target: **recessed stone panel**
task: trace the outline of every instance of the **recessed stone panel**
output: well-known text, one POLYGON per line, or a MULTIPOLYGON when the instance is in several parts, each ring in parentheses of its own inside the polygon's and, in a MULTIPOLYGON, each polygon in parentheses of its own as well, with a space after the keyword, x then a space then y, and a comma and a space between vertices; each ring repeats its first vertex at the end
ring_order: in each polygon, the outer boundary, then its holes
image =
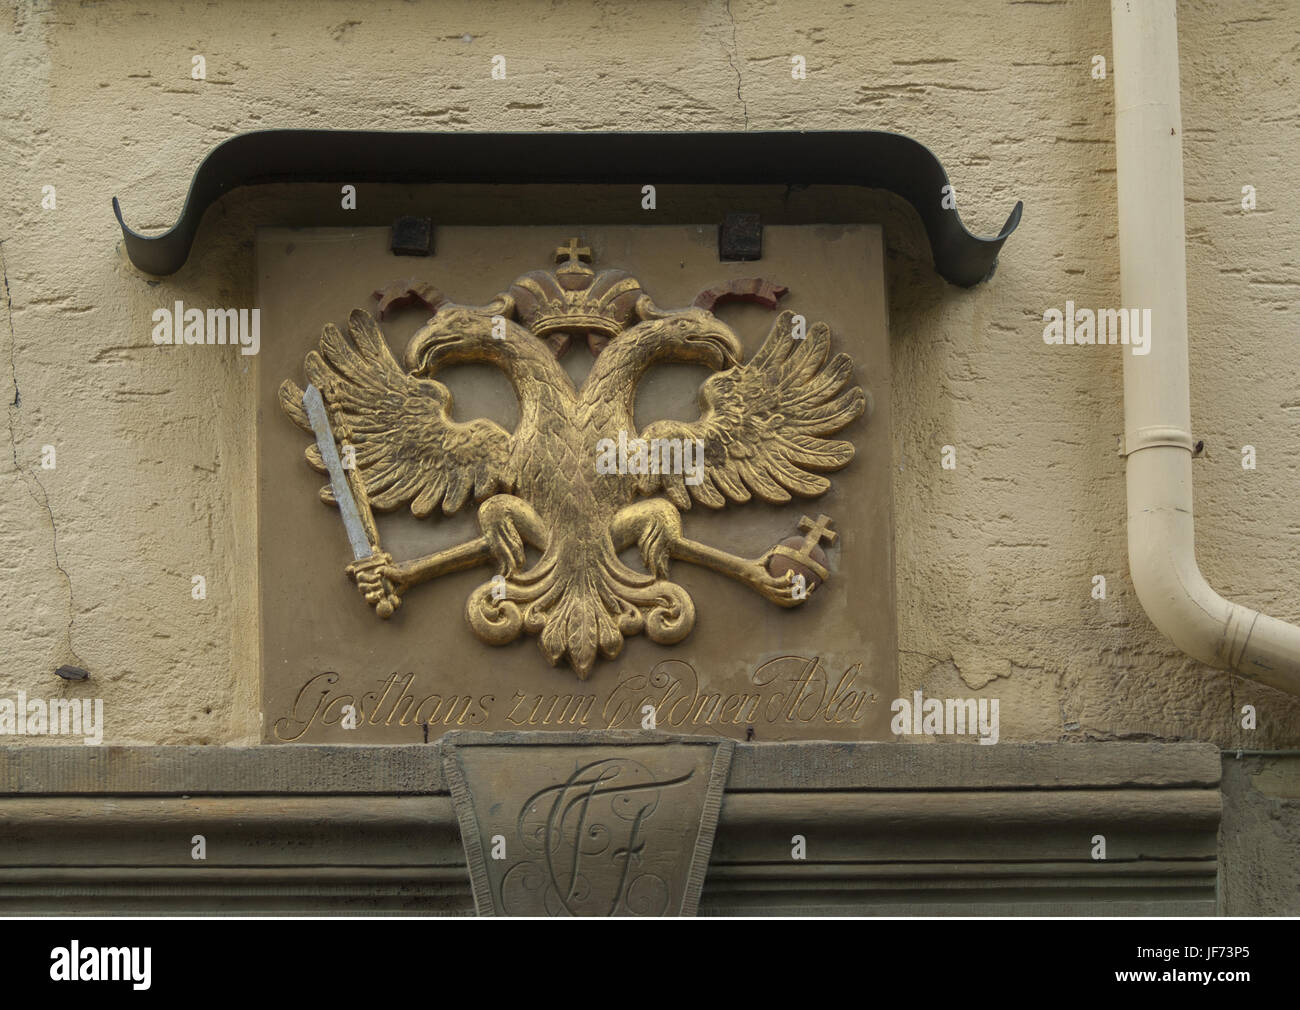
MULTIPOLYGON (((387 229, 263 229, 257 245, 263 346, 255 361, 259 394, 259 537, 264 737, 269 742, 417 742, 453 730, 655 729, 757 740, 888 740, 889 702, 897 695, 890 474, 889 360, 880 230, 870 225, 766 226, 761 261, 719 262, 716 221, 693 226, 438 227, 433 257, 415 260, 390 255, 387 229), (507 371, 485 359, 450 364, 435 375, 455 399, 449 416, 459 425, 481 418, 511 440, 531 416, 552 412, 528 445, 537 470, 527 488, 485 495, 486 511, 470 491, 458 512, 415 518, 408 502, 375 516, 374 536, 396 567, 423 559, 446 572, 400 589, 400 604, 386 621, 345 571, 354 560, 339 508, 321 501, 329 478, 310 467, 303 453, 315 441, 282 407, 280 386, 287 379, 300 391, 310 382, 309 352, 321 352, 323 326, 337 326, 347 349, 325 357, 325 400, 375 400, 371 363, 348 324, 356 308, 378 317, 377 291, 389 295, 388 312, 376 325, 402 377, 378 382, 427 381, 404 360, 414 337, 437 345, 449 327, 477 325, 499 310, 522 352, 568 344, 558 362, 574 396, 558 401, 537 384, 515 395, 507 371), (708 435, 696 476, 731 467, 712 483, 727 504, 709 508, 681 470, 674 502, 663 478, 607 524, 602 516, 595 436, 609 437, 616 465, 635 470, 635 445, 619 459, 621 429, 633 443, 642 431, 694 434, 705 382, 717 415, 738 404, 708 435), (601 417, 601 397, 583 398, 585 385, 656 318, 691 329, 683 310, 699 300, 739 342, 737 358, 665 354, 632 384, 632 425, 601 417), (549 305, 558 295, 493 302, 533 270, 563 281, 565 264, 579 264, 610 285, 602 271, 626 271, 637 290, 607 307, 623 329, 577 317, 592 304, 549 305), (830 487, 818 496, 776 501, 762 460, 780 437, 815 452, 849 442, 853 458, 823 473, 803 455, 780 475, 788 484, 825 477, 830 487), (583 587, 577 558, 613 526, 621 538, 600 579, 583 587), (736 366, 756 373, 734 401, 720 374, 736 366), (768 598, 797 576, 808 594, 787 608, 768 598), (512 529, 523 551, 512 571, 503 568, 512 529), (496 630, 510 615, 509 603, 522 614, 513 638, 496 630), (447 303, 480 308, 456 322, 447 303), (586 410, 584 436, 564 434, 586 410), (392 298, 409 281, 421 298, 392 298), (563 619, 565 635, 544 633, 563 619), (535 586, 550 576, 549 598, 535 586)), ((367 416, 329 411, 359 446, 367 416)), ((373 463, 361 447, 358 477, 373 484, 373 463)), ((666 453, 665 469, 692 463, 666 453)))

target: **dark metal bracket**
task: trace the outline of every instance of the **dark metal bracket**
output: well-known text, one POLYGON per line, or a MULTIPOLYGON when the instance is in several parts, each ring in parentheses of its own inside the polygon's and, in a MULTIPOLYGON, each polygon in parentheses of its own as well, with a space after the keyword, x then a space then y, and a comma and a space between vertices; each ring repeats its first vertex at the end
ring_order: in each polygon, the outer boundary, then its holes
POLYGON ((906 136, 880 131, 697 133, 456 133, 301 130, 267 130, 238 135, 213 148, 196 171, 180 218, 171 229, 157 236, 143 236, 126 226, 116 196, 112 203, 131 263, 154 275, 172 274, 185 263, 203 214, 220 196, 239 186, 275 182, 561 184, 717 184, 852 185, 890 190, 913 204, 927 232, 938 273, 954 284, 969 287, 991 276, 1001 246, 1019 223, 1024 205, 1018 201, 998 236, 978 238, 965 229, 956 210, 942 207, 949 179, 941 163, 925 146, 906 136))
POLYGON ((390 251, 395 255, 428 257, 432 254, 433 242, 433 227, 431 219, 403 215, 394 221, 390 235, 390 251))
POLYGON ((762 227, 760 215, 755 213, 737 212, 727 214, 719 228, 719 257, 721 261, 754 261, 762 258, 762 227))

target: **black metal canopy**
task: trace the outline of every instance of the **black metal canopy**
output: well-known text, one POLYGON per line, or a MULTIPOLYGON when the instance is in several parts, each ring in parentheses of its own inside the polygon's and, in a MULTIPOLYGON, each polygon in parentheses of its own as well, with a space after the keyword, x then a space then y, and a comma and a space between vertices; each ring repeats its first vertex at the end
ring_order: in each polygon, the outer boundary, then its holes
POLYGON ((932 151, 909 137, 881 131, 694 133, 454 133, 316 130, 269 130, 240 134, 210 151, 195 173, 180 218, 170 230, 155 236, 143 236, 125 225, 117 197, 112 202, 132 264, 155 276, 173 273, 185 263, 204 212, 222 195, 238 186, 280 182, 559 184, 718 184, 853 185, 892 191, 910 202, 920 216, 929 237, 938 274, 955 284, 968 287, 990 277, 1003 243, 1019 224, 1023 205, 1018 201, 999 234, 991 238, 974 237, 963 225, 956 210, 943 208, 943 192, 950 179, 932 151))

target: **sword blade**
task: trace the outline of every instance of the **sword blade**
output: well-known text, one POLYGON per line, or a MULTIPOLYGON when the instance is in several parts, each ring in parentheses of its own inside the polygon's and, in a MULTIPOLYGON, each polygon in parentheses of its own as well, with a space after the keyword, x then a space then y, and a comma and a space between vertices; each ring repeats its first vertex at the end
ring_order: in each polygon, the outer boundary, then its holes
POLYGON ((354 558, 358 561, 372 556, 373 550, 365 532, 359 510, 342 465, 321 394, 314 385, 309 384, 304 392, 303 403, 316 438, 316 442, 328 472, 332 491, 339 508, 354 558))

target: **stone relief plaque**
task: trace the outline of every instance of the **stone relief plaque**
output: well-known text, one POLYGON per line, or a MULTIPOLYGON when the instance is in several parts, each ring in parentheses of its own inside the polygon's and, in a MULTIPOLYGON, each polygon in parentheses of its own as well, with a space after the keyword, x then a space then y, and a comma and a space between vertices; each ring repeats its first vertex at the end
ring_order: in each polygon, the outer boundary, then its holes
POLYGON ((259 521, 265 739, 271 742, 415 742, 455 730, 579 730, 642 729, 753 739, 888 739, 889 701, 896 695, 888 356, 880 229, 862 224, 765 227, 760 262, 718 262, 716 226, 441 227, 433 258, 398 258, 389 254, 387 229, 270 229, 259 232, 259 521))

